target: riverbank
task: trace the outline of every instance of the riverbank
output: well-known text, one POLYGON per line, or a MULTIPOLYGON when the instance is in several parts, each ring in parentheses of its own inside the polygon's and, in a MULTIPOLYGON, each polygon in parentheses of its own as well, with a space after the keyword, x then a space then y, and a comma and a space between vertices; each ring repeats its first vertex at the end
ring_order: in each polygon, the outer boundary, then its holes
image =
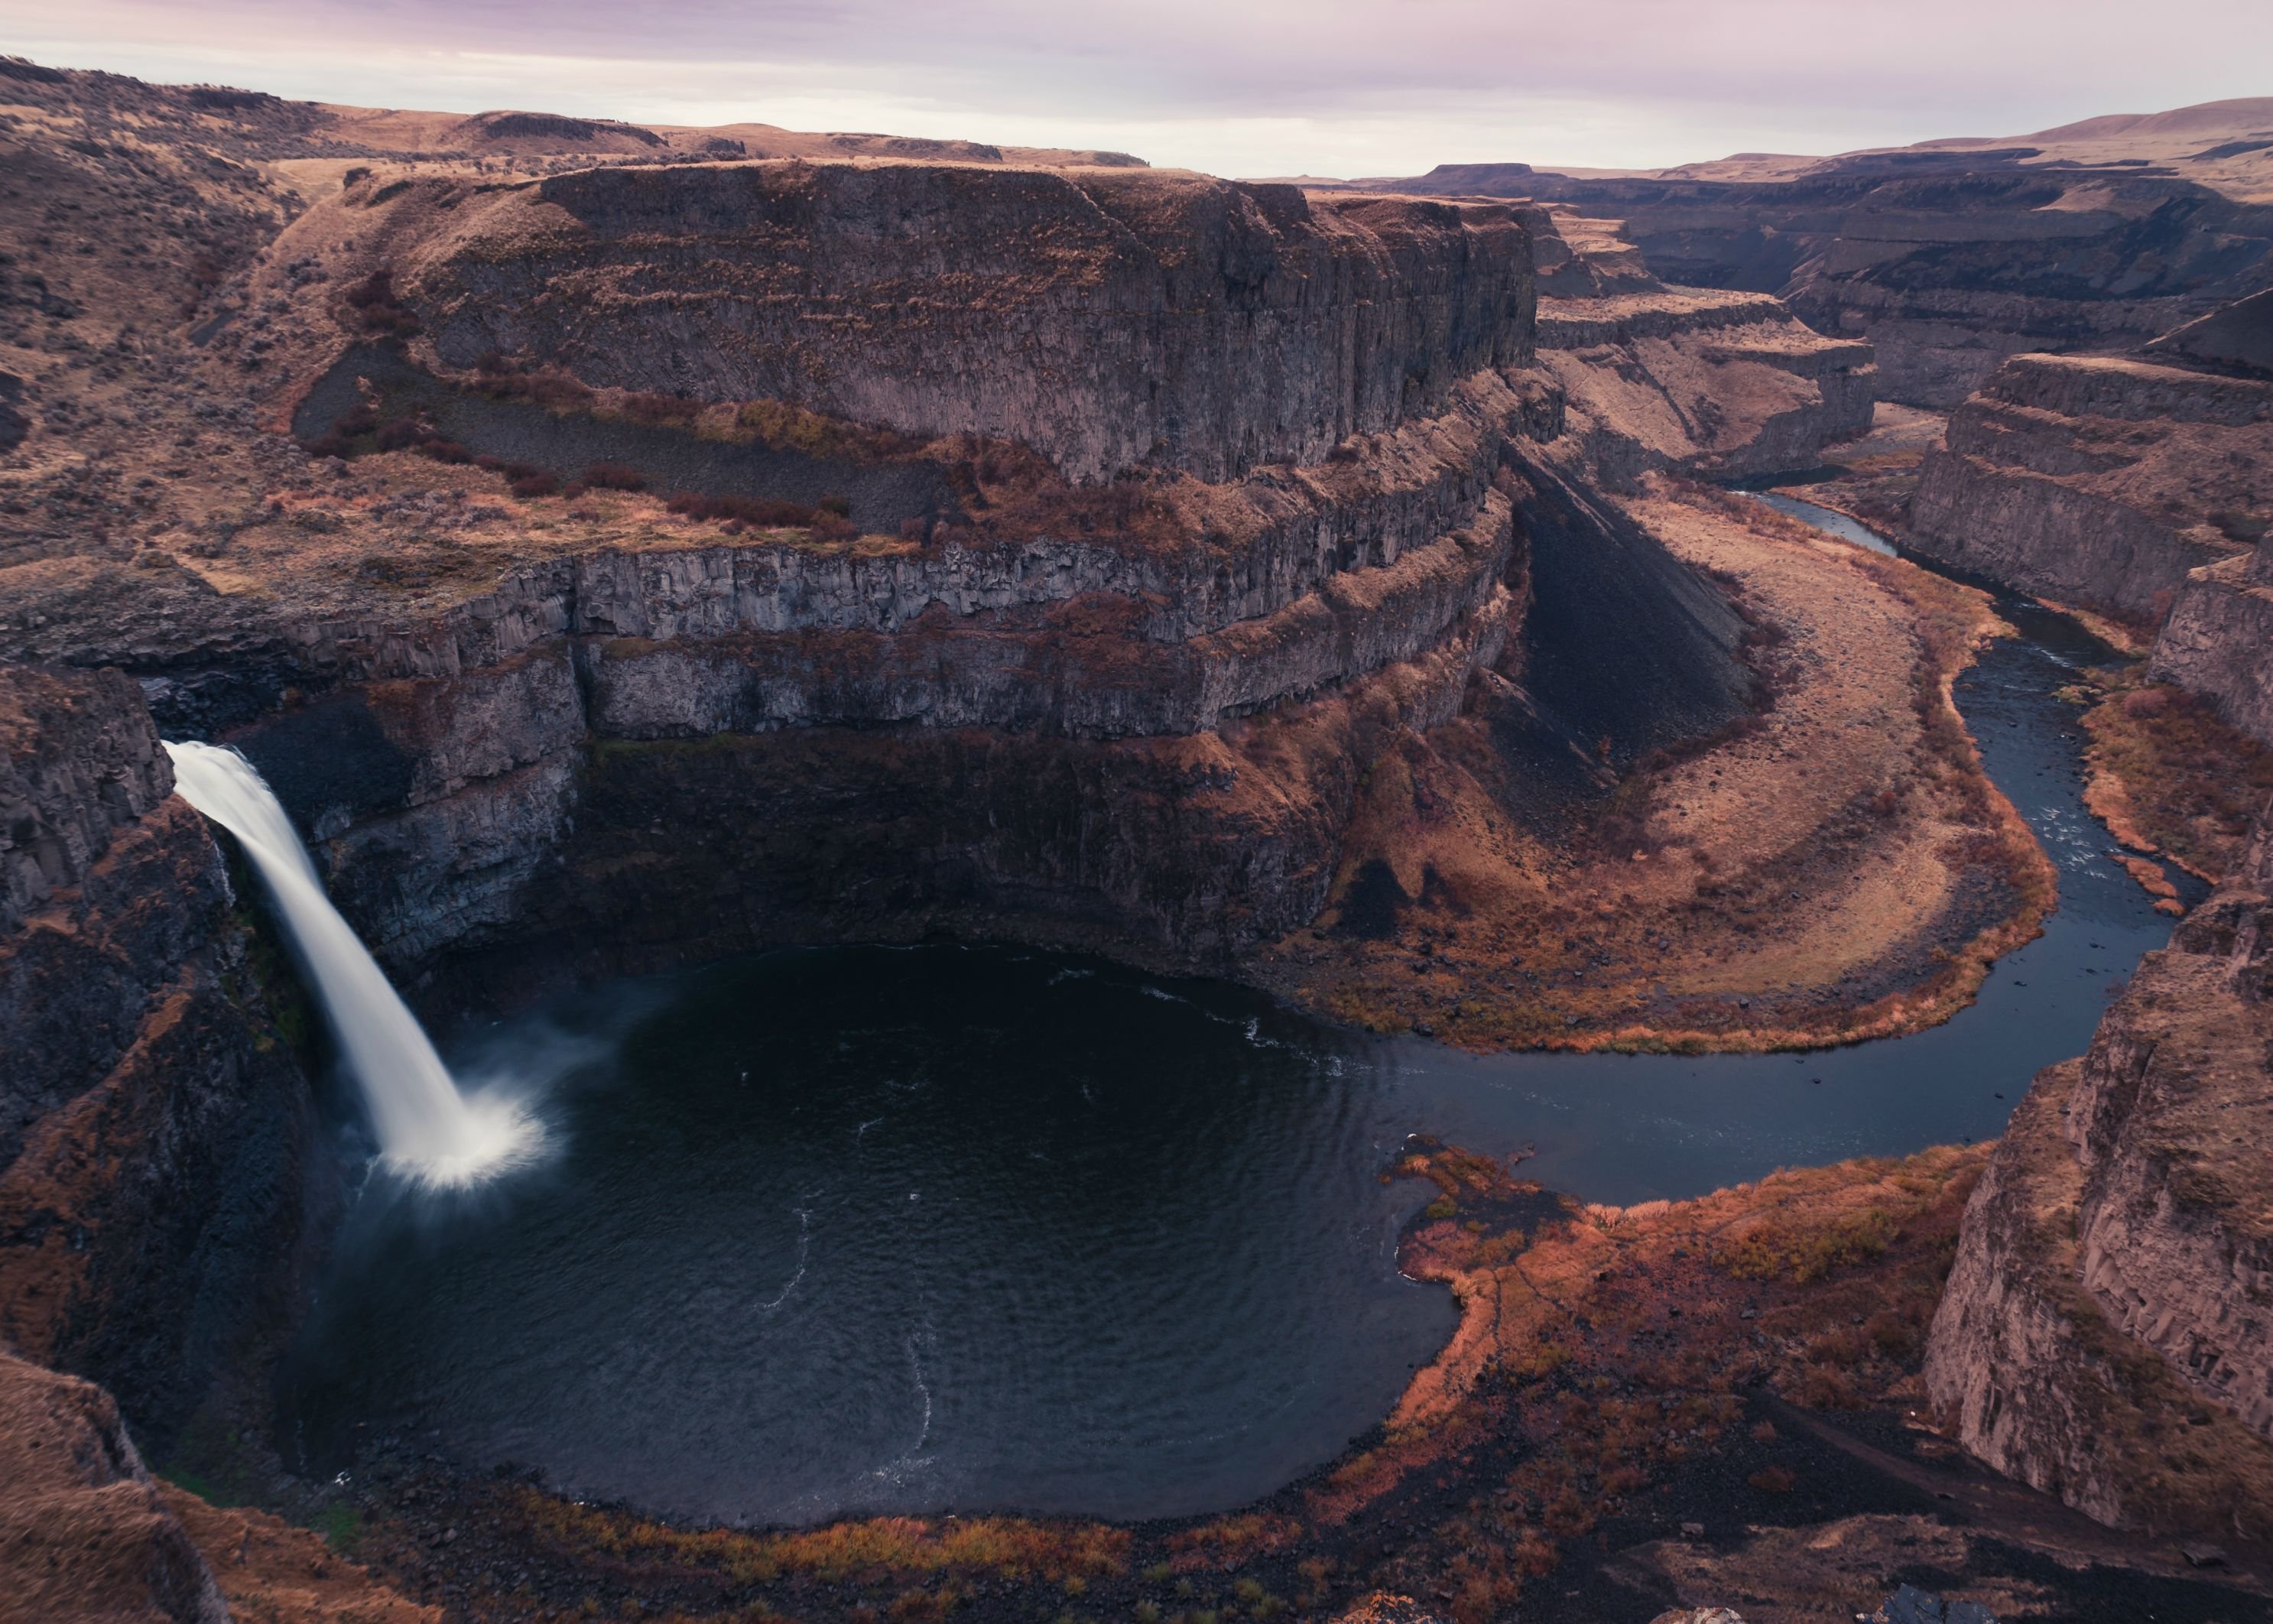
MULTIPOLYGON (((2209 885, 2224 880, 2244 853, 2254 817, 2273 791, 2273 751, 2218 715, 2215 704, 2168 681, 2152 681, 2149 674, 2155 628, 2071 605, 2045 604, 2105 646, 2105 657, 2079 672, 2071 696, 2085 707, 2087 805, 2120 846, 2137 857, 2163 860, 2209 885)), ((1805 503, 1862 524, 1889 549, 1910 550, 1903 470, 1866 463, 1844 468, 1836 479, 1775 487, 1775 496, 1805 503)), ((2153 862, 2138 867, 2134 877, 2174 916, 2185 911, 2176 891, 2153 862)))
POLYGON ((1737 1051, 1816 1047, 1913 1031, 1945 1020, 1976 994, 1991 961, 2031 938, 2057 894, 2052 868, 2007 799, 1990 782, 1949 695, 1982 642, 2007 633, 1984 593, 1842 543, 1752 501, 1693 485, 1661 483, 1626 508, 1675 554, 1731 588, 1746 613, 1759 709, 1717 735, 1549 803, 1507 744, 1520 702, 1493 693, 1378 767, 1366 786, 1328 908, 1313 928, 1264 948, 1249 962, 1252 976, 1301 1004, 1374 1031, 1412 1030, 1463 1048, 1737 1051))

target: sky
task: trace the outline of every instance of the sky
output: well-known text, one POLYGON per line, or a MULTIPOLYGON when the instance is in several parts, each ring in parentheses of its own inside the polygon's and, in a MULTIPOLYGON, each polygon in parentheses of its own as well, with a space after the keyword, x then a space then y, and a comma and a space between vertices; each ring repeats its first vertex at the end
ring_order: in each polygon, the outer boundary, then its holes
POLYGON ((228 83, 311 100, 467 112, 511 107, 688 125, 734 122, 1112 149, 1224 175, 1406 175, 1446 161, 1649 168, 1748 151, 1825 153, 1944 136, 2019 134, 2086 117, 2273 93, 2273 0, 0 0, 0 52, 169 82, 228 83))

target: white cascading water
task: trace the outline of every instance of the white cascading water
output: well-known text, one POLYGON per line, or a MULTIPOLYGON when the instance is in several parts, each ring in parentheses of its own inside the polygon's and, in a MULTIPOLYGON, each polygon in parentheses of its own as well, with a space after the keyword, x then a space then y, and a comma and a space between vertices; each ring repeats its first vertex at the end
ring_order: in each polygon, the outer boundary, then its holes
POLYGON ((270 890, 367 1104, 386 1166, 404 1176, 436 1186, 462 1186, 534 1160, 543 1138, 542 1127, 520 1102, 499 1094, 462 1095, 422 1028, 328 897, 282 808, 251 763, 232 749, 192 741, 164 744, 174 763, 176 792, 195 808, 236 837, 270 890))

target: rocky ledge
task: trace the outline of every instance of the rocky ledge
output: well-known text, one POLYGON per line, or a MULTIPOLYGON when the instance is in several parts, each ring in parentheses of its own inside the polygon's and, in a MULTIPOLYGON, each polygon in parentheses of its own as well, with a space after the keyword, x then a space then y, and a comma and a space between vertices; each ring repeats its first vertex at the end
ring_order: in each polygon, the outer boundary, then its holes
POLYGON ((2148 670, 2150 680, 2171 682, 2210 700, 2225 720, 2262 743, 2273 745, 2273 543, 2262 542, 2250 553, 2224 559, 2192 572, 2156 643, 2148 670))
POLYGON ((1782 301, 1766 293, 1669 287, 1647 272, 1617 222, 1585 219, 1563 207, 1541 207, 1529 214, 1542 269, 1537 330, 1538 366, 1564 397, 1567 431, 1558 455, 1579 460, 1596 480, 1627 487, 1643 472, 1672 470, 1721 477, 1814 467, 1827 447, 1870 430, 1879 380, 1870 344, 1821 336, 1803 324, 1782 301))
POLYGON ((1805 163, 1804 173, 1776 178, 1699 176, 1678 169, 1653 176, 1577 177, 1535 171, 1522 164, 1447 166, 1426 177, 1364 184, 1422 194, 1517 197, 1567 205, 1588 214, 1618 219, 1654 274, 1682 285, 1777 293, 1816 331, 1873 345, 1888 400, 1949 410, 1978 388, 2008 356, 2045 350, 2121 353, 2265 284, 2273 269, 2273 223, 2252 187, 2207 171, 2200 181, 2103 149, 2084 162, 2039 162, 2040 148, 1939 146, 1892 153, 1860 153, 1805 163))
POLYGON ((356 184, 284 232, 274 264, 382 267, 443 365, 467 368, 494 352, 563 368, 585 382, 716 400, 790 399, 815 410, 922 436, 960 431, 1024 442, 1076 481, 1096 481, 1142 462, 1220 480, 1270 461, 1316 462, 1351 434, 1377 432, 1440 409, 1461 378, 1528 360, 1532 285, 1528 237, 1510 207, 1389 198, 1309 198, 1298 189, 1136 169, 1023 169, 915 163, 786 163, 596 169, 500 187, 461 177, 356 184))
MULTIPOLYGON (((797 939, 1009 931, 1206 965, 1311 920, 1324 904, 1355 787, 1384 741, 1450 719, 1480 671, 1524 669, 1535 528, 1564 529, 1560 384, 1533 369, 1532 235, 1524 209, 1236 186, 1191 176, 852 163, 620 169, 499 187, 458 174, 350 184, 289 228, 246 279, 251 320, 216 333, 198 365, 209 380, 256 369, 264 502, 157 540, 128 571, 47 558, 26 570, 14 654, 120 665, 142 680, 164 727, 240 743, 318 845, 336 898, 391 968, 422 977, 449 954, 597 944, 586 973, 797 939)), ((1610 646, 1652 650, 1632 667, 1668 702, 1630 709, 1709 730, 1744 704, 1738 620, 1692 572, 1647 545, 1610 646)))
POLYGON ((2262 531, 2273 491, 2273 381, 2226 376, 2131 357, 2029 355, 2011 358, 1950 419, 1946 449, 1928 455, 1912 507, 1913 541, 1930 556, 2045 597, 2151 626, 2167 615, 2194 570, 2241 554, 2262 531))
POLYGON ((1989 1462, 2114 1527, 2263 1542, 2273 1530, 2273 1215, 2262 1174, 2273 1136, 2273 848, 2262 830, 2245 868, 2181 925, 2167 951, 2150 954, 2105 1016, 2089 1053, 2038 1075, 1969 1202, 1954 1270, 1933 1325, 1924 1380, 1937 1412, 1960 1442, 1989 1462))

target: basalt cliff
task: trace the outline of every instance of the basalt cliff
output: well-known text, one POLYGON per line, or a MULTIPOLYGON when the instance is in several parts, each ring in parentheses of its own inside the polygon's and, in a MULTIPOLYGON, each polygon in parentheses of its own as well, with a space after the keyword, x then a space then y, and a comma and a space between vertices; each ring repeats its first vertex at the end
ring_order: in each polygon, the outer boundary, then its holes
POLYGON ((2273 485, 2273 378, 2237 377, 2140 357, 2030 356, 2008 360, 1950 418, 1945 448, 1927 455, 1911 508, 1911 530, 1918 547, 1947 561, 2051 598, 2152 627, 2169 617, 2194 572, 2244 559, 2264 531, 2273 485))
POLYGON ((2268 1321, 2273 1237, 2264 1157, 2273 1126, 2273 1073, 2268 1072, 2267 936, 2270 851, 2263 830, 2244 868, 2179 927, 2168 951, 2149 954, 2110 1010, 2088 1055, 2041 1073, 2014 1116, 1970 1201, 1954 1267, 1933 1326, 1924 1378, 1932 1401, 1961 1442, 1988 1462, 2113 1526, 2262 1542, 2273 1508, 2273 1327, 2268 1321))
POLYGON ((1541 206, 1529 212, 1539 258, 1537 365, 1563 396, 1566 432, 1555 454, 1579 463, 1598 481, 1624 487, 1643 472, 1670 469, 1721 478, 1813 466, 1826 446, 1856 438, 1869 431, 1881 382, 1872 347, 1864 342, 1824 337, 1805 326, 1782 300, 1765 293, 1667 285, 1622 235, 1622 222, 1586 217, 1567 206, 1541 206))
POLYGON ((1774 293, 1822 334, 1867 340, 1877 351, 1885 399, 1943 410, 1959 406, 2009 355, 2042 351, 2124 353, 2273 280, 2273 167, 2266 158, 2273 100, 2209 103, 2157 115, 2101 119, 2000 140, 1954 139, 1817 159, 1754 154, 1637 174, 1572 177, 1518 163, 1447 165, 1413 179, 1353 184, 1432 195, 1527 197, 1618 220, 1652 272, 1676 284, 1774 293))
MULTIPOLYGON (((272 207, 290 222, 214 291, 177 350, 112 324, 75 402, 42 375, 19 480, 10 654, 130 671, 165 729, 239 743, 317 842, 336 898, 386 962, 423 979, 451 955, 593 971, 791 939, 1007 929, 1212 965, 1316 918, 1336 888, 1354 789, 1383 741, 1451 719, 1488 674, 1534 708, 1533 735, 1594 744, 1604 731, 1563 650, 1632 674, 1609 747, 1621 763, 1735 718, 1753 680, 1736 654, 1744 623, 1696 573, 1637 534, 1586 496, 1587 482, 1804 457, 1868 415, 1868 350, 1811 337, 1768 299, 1688 301, 1618 267, 1632 255, 1601 232, 1570 244, 1545 210, 1249 186, 1130 168, 862 161, 610 164, 522 178, 443 163, 338 166, 272 207), (94 436, 146 447, 167 479, 107 492, 52 457, 83 413, 94 436), (1531 616, 1542 534, 1569 613, 1531 616), (1534 258, 1546 264, 1559 313, 1538 319, 1534 258), (1616 613, 1586 580, 1621 559, 1616 613)), ((104 131, 124 91, 68 80, 41 93, 104 131)), ((54 158, 132 184, 139 151, 54 158)), ((234 133, 272 155, 291 133, 259 109, 234 133)), ((101 324, 101 301, 56 279, 89 308, 46 329, 78 341, 101 324)))
MULTIPOLYGON (((1767 287, 1669 285, 1647 207, 1633 241, 1557 202, 1231 183, 1099 154, 554 117, 380 113, 64 72, 8 59, 0 328, 0 1438, 41 1452, 0 1495, 13 1561, 92 1614, 430 1617, 299 1532, 152 1480, 144 1464, 265 1415, 257 1388, 345 1182, 320 1037, 235 852, 174 795, 161 736, 233 743, 272 783, 356 930, 428 1012, 501 1007, 536 988, 791 943, 998 936, 1242 976, 1354 1022, 1496 1045, 1817 1045, 1940 1019, 2049 905, 2044 859, 1982 771, 1948 690, 1991 620, 1982 595, 1824 539, 1696 480, 1806 465, 1871 424, 1887 327, 1809 327, 1767 287)), ((1483 1216, 1421 1230, 1412 1257, 1501 1304, 1412 1390, 1433 1426, 1355 1453, 1269 1514, 1144 1533, 1016 1520, 699 1536, 419 1462, 377 1502, 266 1478, 281 1504, 373 1507, 372 1560, 461 1611, 771 1605, 871 1620, 887 1574, 896 1620, 1069 1598, 1136 1571, 1221 1578, 1250 1557, 1320 1610, 1361 1563, 1407 1575, 1481 1620, 1612 1519, 1662 1470, 1782 1524, 1711 1553, 1633 1521, 1620 1583, 1660 1598, 1780 1564, 1794 1461, 1833 1481, 1841 1443, 1787 1440, 1674 1315, 1744 1340, 1745 1380, 1807 1396, 1843 1360, 1879 1404, 1906 1386, 1977 1150, 1784 1177, 1674 1210, 1581 1209, 1449 1154, 1399 1162, 1483 1216), (1588 1304, 1584 1321, 1521 1306, 1534 1260, 1588 1304), (1786 1261, 1820 1245, 1845 1272, 1827 1289, 1786 1261), (1664 1354, 1645 1398, 1616 1392, 1646 1347, 1664 1354)), ((2185 1365, 2216 1445, 2262 1435, 2249 1322, 2207 1284, 2242 1230, 2162 1199, 2154 1098, 2112 1080, 2094 1095, 2104 1244, 2075 1274, 2129 1335, 2185 1365), (2149 1281, 2107 1263, 2135 1243, 2170 1260, 2149 1281)), ((2000 1229, 2010 1171, 1974 1202, 1933 1371, 1969 1394, 1984 1272, 2050 1298, 2068 1277, 2000 1229)), ((2197 1004, 2247 1024, 2259 898, 2230 890, 2169 955, 2197 1004)), ((1835 1499, 1858 1558, 1823 1594, 1974 1546, 1924 1516, 1878 1516, 1877 1490, 1835 1499)), ((2205 204, 2202 224, 2138 249, 2246 280, 2253 238, 2205 204)), ((2054 1370, 1975 1431, 2027 1475, 2054 1370)), ((2254 385, 2188 352, 2173 390, 2215 403, 2254 385)), ((2050 396, 1981 407, 1978 436, 2032 433, 2050 396)))
POLYGON ((2273 705, 2268 703, 2267 540, 2273 522, 2273 297, 2258 294, 2179 327, 2131 356, 2021 356, 2007 362, 1949 420, 1945 447, 1926 455, 1909 509, 1909 538, 1922 552, 2021 590, 2110 616, 2149 652, 2144 677, 2199 695, 2246 737, 2273 745, 2273 705))

